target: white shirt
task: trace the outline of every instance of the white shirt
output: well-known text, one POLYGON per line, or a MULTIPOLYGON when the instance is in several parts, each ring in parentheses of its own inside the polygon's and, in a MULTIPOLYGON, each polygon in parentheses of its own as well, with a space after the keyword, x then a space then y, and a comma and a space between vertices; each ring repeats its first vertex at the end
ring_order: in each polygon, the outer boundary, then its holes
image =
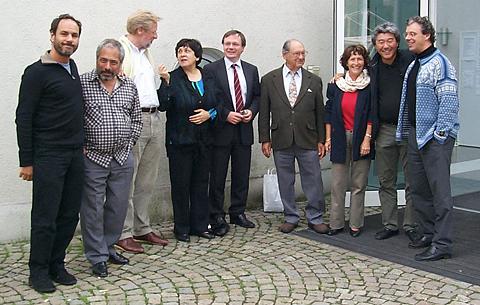
POLYGON ((239 60, 235 63, 229 60, 228 58, 224 57, 225 65, 226 65, 229 87, 233 103, 233 107, 236 112, 236 102, 234 82, 234 73, 233 69, 232 64, 237 64, 236 68, 240 84, 242 95, 242 97, 244 105, 245 105, 247 93, 247 86, 245 77, 242 66, 241 65, 241 60, 239 60))
MULTIPOLYGON (((290 74, 290 70, 284 63, 282 73, 283 77, 284 87, 286 94, 287 97, 289 97, 289 86, 291 81, 292 75, 290 74)), ((302 80, 302 69, 298 69, 295 75, 295 80, 297 91, 297 97, 300 92, 302 80)))
POLYGON ((135 68, 135 75, 133 75, 133 80, 137 88, 139 96, 140 106, 143 107, 158 107, 159 103, 157 94, 157 90, 155 82, 155 75, 154 68, 149 61, 145 53, 145 49, 140 50, 134 45, 130 41, 131 48, 132 64, 135 68))

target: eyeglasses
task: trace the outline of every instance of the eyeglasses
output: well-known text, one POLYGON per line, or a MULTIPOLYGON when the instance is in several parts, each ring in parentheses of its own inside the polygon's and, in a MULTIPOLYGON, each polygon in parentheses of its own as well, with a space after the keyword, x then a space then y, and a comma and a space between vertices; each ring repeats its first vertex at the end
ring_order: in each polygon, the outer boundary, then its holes
POLYGON ((295 57, 299 57, 301 56, 306 57, 304 56, 308 55, 308 51, 303 51, 291 52, 289 50, 289 54, 290 53, 295 57))

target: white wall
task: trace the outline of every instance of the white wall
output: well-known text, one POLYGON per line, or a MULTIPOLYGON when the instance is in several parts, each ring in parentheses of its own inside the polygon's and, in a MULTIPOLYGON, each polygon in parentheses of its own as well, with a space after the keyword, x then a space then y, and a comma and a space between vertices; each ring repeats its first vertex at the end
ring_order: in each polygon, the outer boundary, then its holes
MULTIPOLYGON (((321 75, 324 80, 329 79, 332 73, 333 39, 333 0, 304 0, 300 1, 276 0, 250 1, 214 0, 198 1, 190 0, 180 1, 146 0, 142 1, 110 0, 95 1, 25 0, 12 1, 0 0, 2 11, 0 22, 2 47, 0 51, 1 68, 0 81, 2 85, 0 104, 3 116, 0 122, 0 220, 1 226, 0 241, 28 237, 31 184, 18 179, 18 160, 14 119, 20 79, 25 66, 35 61, 49 48, 49 27, 52 19, 62 13, 69 13, 81 21, 83 25, 79 48, 73 57, 82 73, 94 68, 96 45, 105 38, 117 38, 124 33, 127 16, 138 9, 150 9, 162 17, 158 27, 159 39, 152 45, 152 51, 157 61, 171 67, 175 65, 174 46, 179 39, 187 37, 200 39, 204 47, 221 48, 221 37, 225 31, 234 28, 243 31, 247 38, 247 45, 243 58, 258 66, 262 75, 282 64, 281 47, 285 39, 296 38, 304 42, 309 53, 306 64, 321 66, 321 75)), ((251 201, 259 201, 261 197, 260 178, 268 167, 274 166, 272 160, 266 160, 260 152, 260 145, 256 143, 253 147, 251 201)), ((158 188, 154 199, 161 204, 153 206, 153 212, 158 216, 169 214, 169 188, 167 159, 161 165, 158 188)), ((165 156, 164 149, 161 154, 165 156)))

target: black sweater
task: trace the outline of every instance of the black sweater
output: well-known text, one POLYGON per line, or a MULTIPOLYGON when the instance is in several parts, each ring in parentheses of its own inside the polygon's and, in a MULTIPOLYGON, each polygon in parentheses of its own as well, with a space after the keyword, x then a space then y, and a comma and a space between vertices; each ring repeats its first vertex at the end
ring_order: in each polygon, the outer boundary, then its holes
POLYGON ((16 112, 17 136, 19 151, 20 166, 33 166, 33 157, 35 148, 42 147, 58 149, 69 149, 82 148, 84 139, 83 122, 83 100, 81 86, 77 68, 73 60, 70 60, 71 76, 64 67, 53 61, 47 53, 38 61, 32 64, 25 69, 20 86, 18 106, 16 112))

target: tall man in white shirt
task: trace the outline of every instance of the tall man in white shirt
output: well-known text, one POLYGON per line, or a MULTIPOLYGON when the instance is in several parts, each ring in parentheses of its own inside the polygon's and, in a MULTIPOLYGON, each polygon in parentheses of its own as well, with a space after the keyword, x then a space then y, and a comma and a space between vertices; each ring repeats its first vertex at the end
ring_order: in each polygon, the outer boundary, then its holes
POLYGON ((134 162, 134 171, 128 209, 122 235, 116 245, 125 251, 141 254, 144 250, 139 241, 164 246, 169 242, 162 239, 151 230, 148 209, 157 177, 160 160, 160 154, 163 144, 163 140, 160 133, 163 125, 157 108, 159 104, 156 90, 160 87, 160 69, 165 70, 164 65, 159 68, 155 67, 153 59, 148 49, 157 37, 157 24, 160 18, 152 12, 140 10, 132 14, 127 21, 127 34, 119 39, 125 51, 125 57, 123 63, 123 72, 134 81, 137 86, 142 114, 143 128, 139 139, 133 148, 134 162))

